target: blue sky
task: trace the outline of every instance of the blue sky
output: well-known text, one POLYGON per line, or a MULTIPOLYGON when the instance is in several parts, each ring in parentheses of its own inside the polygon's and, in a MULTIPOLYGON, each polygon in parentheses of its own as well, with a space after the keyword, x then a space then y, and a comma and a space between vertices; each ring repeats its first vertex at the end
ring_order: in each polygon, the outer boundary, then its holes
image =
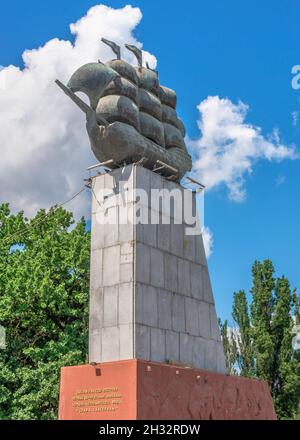
MULTIPOLYGON (((185 124, 190 138, 199 137, 197 122, 199 115, 196 106, 209 95, 229 98, 234 104, 240 100, 250 106, 246 121, 261 128, 266 137, 275 127, 280 130, 281 141, 286 145, 295 144, 300 151, 299 139, 300 123, 293 125, 292 112, 300 111, 300 92, 291 88, 292 66, 300 63, 299 46, 300 24, 300 1, 240 1, 236 0, 218 1, 197 0, 185 2, 169 1, 111 1, 101 2, 112 7, 122 7, 129 3, 140 8, 144 17, 134 33, 135 37, 144 44, 144 48, 156 56, 161 82, 175 89, 178 95, 178 111, 185 124)), ((214 245, 209 263, 218 314, 223 318, 230 318, 233 292, 242 288, 249 289, 251 282, 251 265, 255 259, 271 258, 279 275, 285 274, 290 280, 293 287, 300 287, 299 257, 300 237, 299 231, 300 201, 299 195, 300 179, 300 160, 285 160, 279 163, 262 160, 252 163, 252 175, 245 175, 246 200, 239 203, 230 200, 226 188, 221 185, 206 193, 206 223, 213 233, 214 245)), ((84 15, 90 7, 98 3, 94 1, 77 2, 64 0, 43 2, 29 0, 25 2, 11 1, 2 5, 0 33, 0 64, 6 66, 10 64, 22 66, 22 51, 36 48, 53 38, 72 39, 68 25, 84 15)))

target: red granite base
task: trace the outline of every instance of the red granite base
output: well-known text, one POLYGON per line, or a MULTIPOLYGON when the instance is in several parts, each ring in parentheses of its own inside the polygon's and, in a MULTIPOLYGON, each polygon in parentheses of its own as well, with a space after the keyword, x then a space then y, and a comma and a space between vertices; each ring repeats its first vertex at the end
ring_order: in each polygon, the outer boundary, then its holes
POLYGON ((208 371, 133 359, 133 360, 111 362, 94 365, 86 365, 61 368, 61 379, 59 409, 59 419, 64 420, 210 420, 277 420, 267 383, 263 381, 214 373, 208 371))

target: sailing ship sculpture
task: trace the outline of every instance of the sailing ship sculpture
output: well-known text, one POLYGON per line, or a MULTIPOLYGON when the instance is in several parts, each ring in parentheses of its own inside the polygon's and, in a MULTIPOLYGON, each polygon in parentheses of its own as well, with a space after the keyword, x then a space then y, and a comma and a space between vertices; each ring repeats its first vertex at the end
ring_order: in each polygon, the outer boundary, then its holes
POLYGON ((142 65, 142 51, 135 46, 125 45, 127 49, 133 52, 138 61, 138 67, 133 66, 121 59, 120 54, 120 47, 112 41, 101 39, 104 43, 111 47, 117 57, 105 64, 101 62, 85 64, 75 71, 66 86, 58 80, 55 81, 65 93, 85 112, 87 120, 87 128, 92 150, 97 158, 101 163, 110 161, 110 167, 115 168, 134 162, 139 162, 149 169, 159 169, 161 173, 171 179, 179 181, 185 173, 191 170, 192 162, 184 143, 185 128, 176 111, 176 93, 172 90, 159 84, 158 72, 142 65), (81 100, 75 92, 83 92, 89 97, 90 105, 81 100))

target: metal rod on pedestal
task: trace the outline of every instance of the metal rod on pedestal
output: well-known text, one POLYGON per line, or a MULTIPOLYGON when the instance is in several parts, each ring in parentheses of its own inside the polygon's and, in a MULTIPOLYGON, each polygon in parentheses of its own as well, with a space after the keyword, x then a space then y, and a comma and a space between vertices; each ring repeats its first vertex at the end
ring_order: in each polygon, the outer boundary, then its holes
POLYGON ((111 158, 110 160, 93 165, 87 168, 88 172, 89 171, 96 168, 101 167, 101 166, 111 168, 109 165, 113 165, 114 163, 114 162, 111 158))
POLYGON ((187 176, 184 177, 189 180, 191 182, 196 184, 200 186, 201 189, 205 189, 205 185, 204 185, 192 178, 187 176))

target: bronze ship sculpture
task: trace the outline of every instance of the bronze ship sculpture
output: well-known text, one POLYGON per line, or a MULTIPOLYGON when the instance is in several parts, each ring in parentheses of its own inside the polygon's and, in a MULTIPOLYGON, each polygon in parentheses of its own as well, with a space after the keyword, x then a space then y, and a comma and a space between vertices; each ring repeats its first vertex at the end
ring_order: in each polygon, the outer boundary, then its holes
POLYGON ((75 71, 66 86, 56 79, 56 83, 80 108, 86 115, 86 126, 92 150, 96 157, 101 163, 110 161, 110 168, 116 168, 128 163, 141 162, 146 168, 159 170, 162 174, 171 179, 179 181, 185 173, 191 170, 192 162, 184 143, 185 128, 176 111, 177 97, 174 91, 159 84, 158 72, 142 65, 142 51, 135 46, 125 45, 127 49, 133 52, 139 62, 136 68, 120 58, 120 47, 112 41, 101 39, 116 53, 116 59, 111 60, 104 64, 100 61, 86 64, 75 71), (86 104, 75 92, 83 92, 89 97, 90 105, 86 104))

